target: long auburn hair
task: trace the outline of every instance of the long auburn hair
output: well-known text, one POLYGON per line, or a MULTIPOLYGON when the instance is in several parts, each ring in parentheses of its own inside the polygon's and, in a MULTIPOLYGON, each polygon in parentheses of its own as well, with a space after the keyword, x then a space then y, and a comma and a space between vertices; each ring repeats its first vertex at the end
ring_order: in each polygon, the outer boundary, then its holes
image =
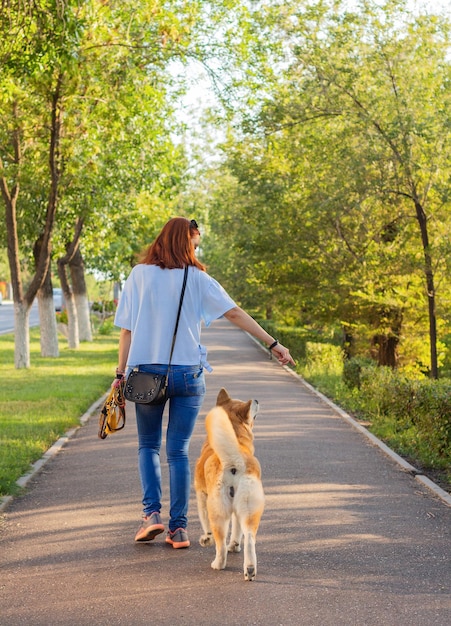
POLYGON ((168 269, 183 268, 188 265, 192 265, 205 272, 205 267, 197 258, 195 254, 195 249, 191 241, 191 237, 199 233, 198 229, 194 227, 188 219, 181 217, 176 217, 169 220, 162 229, 157 237, 144 253, 141 264, 156 265, 163 269, 168 269))

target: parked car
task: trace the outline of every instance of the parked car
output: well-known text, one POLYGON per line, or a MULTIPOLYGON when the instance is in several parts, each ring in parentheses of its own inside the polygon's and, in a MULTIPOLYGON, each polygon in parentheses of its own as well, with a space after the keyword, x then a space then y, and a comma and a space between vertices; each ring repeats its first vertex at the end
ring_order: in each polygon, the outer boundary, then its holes
POLYGON ((55 311, 59 312, 62 311, 63 307, 63 293, 61 288, 53 288, 53 295, 54 307, 55 311))
POLYGON ((1 291, 0 292, 0 306, 2 303, 3 299, 3 295, 1 291))

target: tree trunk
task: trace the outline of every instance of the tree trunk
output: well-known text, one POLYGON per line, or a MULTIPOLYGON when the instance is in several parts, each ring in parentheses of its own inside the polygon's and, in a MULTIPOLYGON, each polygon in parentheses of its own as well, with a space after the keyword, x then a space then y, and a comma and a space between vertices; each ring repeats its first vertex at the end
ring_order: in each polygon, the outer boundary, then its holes
POLYGON ((342 343, 344 358, 347 359, 351 359, 354 355, 355 341, 354 337, 350 328, 344 326, 342 329, 342 343))
POLYGON ((66 255, 58 259, 57 263, 59 276, 65 300, 68 319, 68 342, 70 348, 75 349, 79 348, 79 341, 78 318, 74 295, 68 280, 66 273, 66 267, 76 255, 79 247, 79 240, 83 226, 83 218, 79 217, 76 222, 74 236, 71 242, 66 245, 66 255))
MULTIPOLYGON (((59 357, 59 352, 57 326, 53 298, 53 293, 50 268, 49 268, 42 286, 37 292, 40 326, 40 336, 41 356, 55 358, 59 357)), ((42 244, 42 236, 35 242, 34 251, 35 262, 37 265, 40 255, 40 248, 42 244)))
POLYGON ((79 337, 79 341, 92 341, 92 333, 90 317, 90 312, 88 296, 85 279, 83 258, 79 248, 77 248, 73 256, 69 262, 71 277, 72 289, 74 296, 77 313, 79 337))
POLYGON ((2 179, 2 189, 6 207, 6 216, 8 257, 11 277, 14 305, 14 339, 15 343, 14 362, 17 369, 30 368, 29 329, 29 313, 32 302, 23 297, 23 291, 18 251, 19 249, 17 233, 16 208, 16 203, 18 192, 18 187, 14 189, 10 196, 4 180, 2 179))
POLYGON ((50 293, 46 284, 38 291, 38 305, 40 325, 40 338, 41 356, 46 357, 55 358, 59 357, 59 348, 58 341, 57 324, 54 306, 52 286, 50 282, 50 293))
POLYGON ((15 367, 18 369, 30 367, 29 333, 29 312, 31 307, 25 302, 14 302, 14 315, 15 331, 14 335, 15 343, 15 357, 14 355, 15 367))
POLYGON ((78 319, 77 314, 77 310, 75 304, 75 299, 68 281, 66 274, 66 263, 64 258, 62 259, 58 259, 58 272, 64 297, 68 320, 68 344, 70 349, 79 349, 78 319))
POLYGON ((394 369, 397 367, 398 359, 397 348, 400 340, 396 337, 387 335, 377 335, 373 337, 372 344, 375 348, 378 365, 390 367, 394 369))
POLYGON ((374 336, 372 340, 373 352, 375 352, 374 356, 377 360, 379 366, 387 366, 395 369, 398 364, 398 347, 402 330, 403 315, 402 310, 395 308, 386 308, 382 310, 378 310, 378 319, 389 320, 390 326, 386 332, 381 332, 374 336))
POLYGON ((430 356, 431 363, 430 374, 432 378, 437 379, 438 375, 437 340, 437 330, 435 300, 435 290, 433 268, 432 259, 429 242, 427 223, 427 218, 423 208, 419 201, 415 199, 416 216, 420 227, 423 248, 424 260, 424 268, 426 280, 428 304, 429 322, 430 356))
POLYGON ((68 316, 68 342, 69 348, 74 349, 79 349, 79 339, 78 322, 77 309, 75 303, 75 299, 72 293, 68 296, 65 292, 67 314, 68 316))

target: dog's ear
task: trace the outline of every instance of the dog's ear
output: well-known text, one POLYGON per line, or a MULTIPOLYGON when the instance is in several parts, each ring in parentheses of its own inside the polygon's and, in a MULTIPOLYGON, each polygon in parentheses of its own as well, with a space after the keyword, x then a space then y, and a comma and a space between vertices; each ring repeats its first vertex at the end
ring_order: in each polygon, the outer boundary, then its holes
POLYGON ((258 413, 259 409, 259 404, 257 400, 253 399, 251 402, 250 413, 251 418, 254 419, 255 419, 258 413))
POLYGON ((225 388, 221 388, 221 389, 218 394, 217 399, 217 405, 220 406, 224 404, 231 399, 228 393, 225 388))
POLYGON ((254 400, 249 400, 240 407, 237 413, 240 417, 242 421, 254 420, 257 414, 258 410, 258 401, 254 400))

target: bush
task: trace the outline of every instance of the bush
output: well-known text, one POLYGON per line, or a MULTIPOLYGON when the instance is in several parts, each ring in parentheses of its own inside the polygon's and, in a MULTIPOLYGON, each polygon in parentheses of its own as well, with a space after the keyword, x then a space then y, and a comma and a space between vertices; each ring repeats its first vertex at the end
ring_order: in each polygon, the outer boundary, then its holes
POLYGON ((387 418, 391 420, 393 433, 400 433, 413 427, 412 444, 415 448, 421 449, 431 460, 432 456, 451 459, 451 382, 425 379, 419 380, 412 380, 392 369, 385 367, 371 367, 361 369, 361 392, 365 399, 370 418, 377 424, 387 418))
POLYGON ((66 324, 68 324, 68 317, 66 309, 64 309, 64 310, 55 314, 57 323, 66 324))
POLYGON ((113 322, 111 318, 110 318, 103 321, 98 328, 98 333, 103 336, 110 335, 112 334, 115 327, 113 322))
POLYGON ((342 374, 343 364, 343 351, 339 346, 329 343, 307 341, 305 345, 306 353, 306 365, 307 369, 313 372, 319 369, 325 370, 327 373, 342 374))
POLYGON ((432 450, 440 456, 446 456, 451 458, 451 382, 447 381, 436 381, 428 380, 419 382, 416 389, 415 403, 413 413, 413 420, 418 430, 420 438, 427 440, 432 450))
POLYGON ((393 407, 394 399, 391 393, 394 388, 393 380, 394 372, 390 367, 370 367, 362 368, 360 375, 360 389, 361 393, 365 398, 367 408, 373 419, 382 416, 386 416, 393 407))
POLYGON ((362 369, 361 376, 361 391, 367 401, 373 417, 384 416, 389 416, 393 417, 400 422, 410 423, 415 395, 415 382, 400 374, 389 367, 373 366, 362 369))
POLYGON ((361 389, 361 374, 363 369, 366 368, 377 367, 376 363, 372 359, 361 357, 355 357, 350 359, 346 359, 343 364, 343 383, 350 389, 361 389))
POLYGON ((105 313, 106 312, 111 313, 115 311, 116 307, 114 300, 105 301, 107 300, 103 301, 97 301, 93 302, 91 307, 92 311, 97 312, 105 313))

